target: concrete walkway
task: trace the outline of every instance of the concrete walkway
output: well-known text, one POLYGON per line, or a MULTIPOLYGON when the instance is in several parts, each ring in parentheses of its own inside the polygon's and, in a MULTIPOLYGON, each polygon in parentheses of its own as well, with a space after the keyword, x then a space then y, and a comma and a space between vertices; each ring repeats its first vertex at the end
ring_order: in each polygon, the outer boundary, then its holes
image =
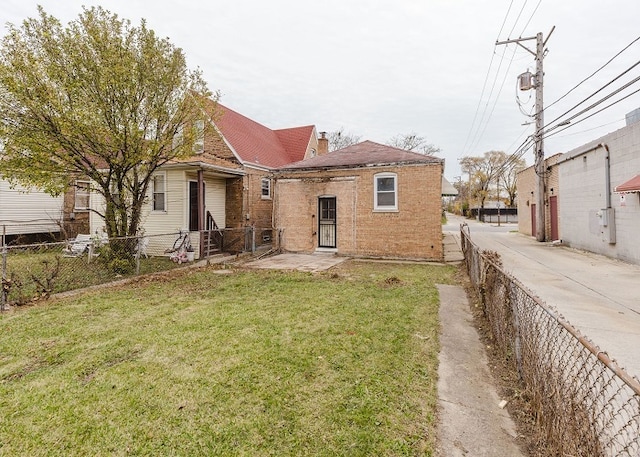
POLYGON ((468 301, 464 289, 458 286, 438 285, 440 300, 440 315, 441 327, 438 378, 438 435, 436 455, 442 457, 472 456, 477 457, 518 457, 524 455, 516 444, 516 430, 513 422, 505 409, 500 408, 500 399, 492 382, 492 376, 489 371, 485 351, 473 324, 468 301))
MULTIPOLYGON (((495 388, 484 348, 474 325, 466 293, 461 286, 438 285, 440 304, 440 322, 441 326, 438 377, 438 435, 436 455, 440 457, 460 457, 464 456, 493 457, 519 457, 524 455, 516 444, 516 428, 506 409, 500 408, 500 399, 495 388)), ((458 263, 464 260, 460 245, 460 237, 455 235, 455 231, 443 231, 445 263, 458 263)))

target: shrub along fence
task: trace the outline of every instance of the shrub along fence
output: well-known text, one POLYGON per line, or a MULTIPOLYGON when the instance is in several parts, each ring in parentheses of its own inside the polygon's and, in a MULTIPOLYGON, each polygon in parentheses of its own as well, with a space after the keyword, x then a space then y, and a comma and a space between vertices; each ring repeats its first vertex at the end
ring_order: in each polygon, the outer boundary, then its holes
POLYGON ((635 457, 640 455, 640 382, 622 369, 610 357, 559 315, 557 311, 540 300, 514 278, 503 271, 498 253, 490 251, 482 251, 472 242, 467 224, 461 226, 461 240, 467 268, 471 281, 480 298, 484 313, 489 321, 497 344, 517 370, 533 408, 540 436, 549 450, 549 455, 594 456, 624 456, 635 457))
POLYGON ((96 236, 78 234, 74 239, 61 242, 15 245, 0 244, 1 268, 0 310, 4 310, 7 305, 22 305, 48 297, 52 294, 110 282, 115 280, 143 274, 168 270, 195 260, 210 260, 213 256, 226 253, 254 252, 259 249, 272 247, 272 237, 276 230, 248 227, 237 229, 223 229, 200 232, 177 232, 164 234, 110 239, 96 236))

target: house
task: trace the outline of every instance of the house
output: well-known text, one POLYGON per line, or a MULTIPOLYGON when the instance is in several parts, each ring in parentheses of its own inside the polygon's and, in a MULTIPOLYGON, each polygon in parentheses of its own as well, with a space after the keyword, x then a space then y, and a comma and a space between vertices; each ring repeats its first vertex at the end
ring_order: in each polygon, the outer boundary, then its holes
POLYGON ((563 154, 557 162, 560 188, 559 199, 560 214, 559 224, 563 242, 573 247, 586 250, 640 265, 640 245, 638 241, 638 229, 640 223, 640 124, 635 116, 627 116, 627 126, 563 154))
POLYGON ((368 141, 328 153, 323 134, 317 156, 281 167, 276 171, 274 213, 275 226, 281 231, 281 248, 286 251, 311 253, 319 250, 333 252, 342 255, 389 258, 441 260, 443 256, 441 221, 442 178, 444 163, 443 159, 415 153, 368 141))
MULTIPOLYGON (((517 197, 516 201, 518 212, 517 211, 518 229, 520 233, 534 237, 536 233, 536 225, 538 181, 535 166, 531 166, 518 172, 516 177, 517 197)), ((544 168, 546 172, 544 176, 545 228, 545 239, 550 241, 561 240, 561 235, 559 224, 559 209, 558 198, 560 191, 557 163, 563 155, 559 153, 545 159, 544 168)))
POLYGON ((54 197, 40 190, 27 188, 19 185, 14 186, 6 180, 0 178, 0 236, 4 236, 6 244, 19 238, 36 240, 58 236, 61 230, 61 225, 63 217, 63 196, 54 197))
MULTIPOLYGON (((153 177, 146 207, 142 219, 142 226, 146 235, 174 233, 179 230, 191 232, 191 240, 197 252, 203 255, 204 243, 197 232, 214 228, 225 229, 240 229, 250 226, 270 233, 272 226, 272 209, 273 205, 272 172, 278 167, 315 155, 318 145, 317 134, 314 125, 277 130, 273 130, 213 100, 208 100, 207 112, 196 128, 203 133, 194 140, 193 155, 185 159, 171 161, 159 168, 153 177), (203 128, 205 121, 212 128, 203 128)), ((105 223, 94 211, 91 216, 91 231, 100 230, 105 223)), ((151 238, 150 252, 163 252, 164 248, 154 246, 151 238)), ((95 197, 94 205, 103 205, 99 197, 95 197)))

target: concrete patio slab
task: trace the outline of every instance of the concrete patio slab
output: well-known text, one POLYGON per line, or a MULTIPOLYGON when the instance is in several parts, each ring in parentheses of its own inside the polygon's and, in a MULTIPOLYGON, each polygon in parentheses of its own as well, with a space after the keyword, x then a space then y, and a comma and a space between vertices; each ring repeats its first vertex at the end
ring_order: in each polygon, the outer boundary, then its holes
POLYGON ((273 269, 294 270, 310 272, 318 272, 327 270, 347 260, 347 257, 340 257, 330 253, 299 254, 291 253, 280 254, 244 264, 247 267, 261 269, 273 269))

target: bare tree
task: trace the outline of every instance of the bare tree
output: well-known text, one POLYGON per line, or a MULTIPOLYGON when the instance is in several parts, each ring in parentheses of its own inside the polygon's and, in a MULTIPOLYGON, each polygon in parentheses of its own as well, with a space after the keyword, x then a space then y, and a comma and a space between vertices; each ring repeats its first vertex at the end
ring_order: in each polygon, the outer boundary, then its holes
POLYGON ((340 127, 338 130, 328 133, 329 147, 329 152, 333 151, 347 147, 351 145, 359 143, 361 140, 361 136, 350 133, 345 131, 344 127, 340 127))
POLYGON ((516 203, 515 203, 517 196, 517 189, 516 184, 517 173, 526 167, 525 159, 508 156, 505 153, 506 158, 501 168, 501 172, 499 176, 499 183, 502 189, 504 189, 507 195, 509 207, 515 207, 516 203))
POLYGON ((502 171, 502 167, 508 155, 501 151, 490 151, 479 157, 473 157, 469 156, 463 157, 460 161, 462 172, 469 175, 469 197, 478 200, 480 208, 484 208, 485 202, 491 191, 491 185, 497 182, 496 179, 502 171))
POLYGON ((412 151, 427 155, 433 155, 439 153, 442 149, 432 144, 427 142, 426 138, 418 135, 414 132, 407 134, 399 134, 390 139, 387 143, 387 145, 408 151, 412 151))

